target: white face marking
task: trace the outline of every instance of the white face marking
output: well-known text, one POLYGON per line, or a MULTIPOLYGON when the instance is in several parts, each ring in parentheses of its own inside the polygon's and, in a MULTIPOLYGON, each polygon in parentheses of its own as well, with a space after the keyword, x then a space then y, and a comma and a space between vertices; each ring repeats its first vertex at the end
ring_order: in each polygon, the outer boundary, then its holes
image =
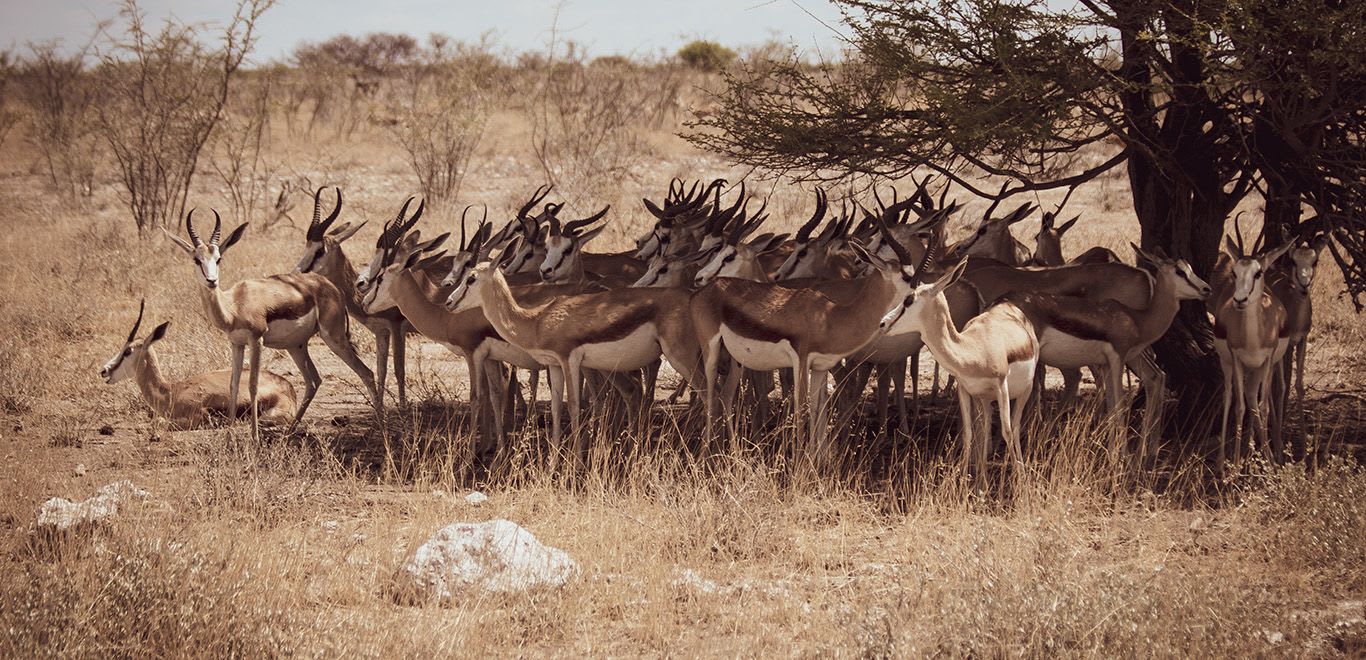
POLYGON ((455 253, 451 270, 442 281, 441 285, 444 287, 455 286, 476 264, 476 255, 470 253, 465 251, 455 253))
POLYGON ((662 246, 660 233, 667 233, 670 229, 657 227, 645 236, 637 240, 638 251, 633 255, 635 259, 645 260, 653 258, 660 250, 662 246))
POLYGON ((718 277, 731 277, 737 274, 740 262, 738 249, 734 246, 726 245, 719 250, 694 277, 694 284, 699 287, 705 286, 718 277))
POLYGON ((356 286, 359 291, 364 292, 369 289, 371 281, 383 257, 383 249, 376 248, 369 263, 359 272, 356 282, 356 286))
POLYGON ((774 279, 779 280, 793 279, 812 276, 818 246, 813 240, 805 243, 798 242, 795 249, 785 260, 776 273, 774 279))
POLYGON ((1194 273, 1189 263, 1182 259, 1169 266, 1163 266, 1173 268, 1173 275, 1176 279, 1176 285, 1177 298, 1182 300, 1191 299, 1202 300, 1208 298, 1212 291, 1208 283, 1194 273))
POLYGON ((137 341, 126 345, 101 367, 100 374, 106 378, 106 383, 111 384, 117 383, 132 377, 134 370, 133 365, 136 361, 134 353, 142 349, 142 341, 137 341))
POLYGON ((539 269, 542 279, 546 281, 554 281, 567 276, 570 268, 574 263, 576 243, 572 238, 561 236, 552 236, 546 240, 546 253, 539 269))
POLYGON ((196 265, 207 287, 211 289, 217 288, 219 280, 219 265, 221 254, 217 245, 202 244, 194 250, 192 254, 196 265))
POLYGON ((650 287, 658 285, 661 277, 668 273, 669 267, 669 261, 657 256, 650 261, 647 269, 638 280, 634 282, 631 286, 636 287, 650 287))
POLYGON ((1233 263, 1234 285, 1232 298, 1235 308, 1240 310, 1245 309, 1253 298, 1259 299, 1262 291, 1263 275, 1263 267, 1259 260, 1247 257, 1237 258, 1233 263))
POLYGON ((457 312, 482 307, 482 295, 483 281, 487 279, 488 267, 484 266, 470 271, 465 277, 448 296, 445 306, 448 311, 457 312))
POLYGON ((375 314, 398 306, 393 295, 393 288, 399 266, 392 265, 380 272, 378 278, 373 281, 362 301, 362 307, 367 314, 375 314))

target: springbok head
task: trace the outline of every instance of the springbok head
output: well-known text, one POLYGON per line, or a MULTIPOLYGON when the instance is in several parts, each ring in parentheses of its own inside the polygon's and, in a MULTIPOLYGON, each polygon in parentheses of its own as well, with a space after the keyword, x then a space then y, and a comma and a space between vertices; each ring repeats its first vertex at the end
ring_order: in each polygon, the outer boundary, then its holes
POLYGON ((363 222, 354 226, 348 223, 332 228, 342 208, 342 195, 339 188, 334 188, 337 196, 337 203, 326 219, 321 219, 321 195, 325 187, 320 187, 315 193, 312 219, 306 234, 305 251, 295 269, 296 272, 327 272, 336 268, 343 256, 340 245, 360 230, 367 223, 363 222))
POLYGON ((1159 247, 1152 253, 1147 252, 1131 242, 1138 266, 1148 271, 1156 278, 1169 280, 1175 284, 1176 298, 1180 300, 1207 300, 1212 294, 1212 288, 1205 280, 1196 275, 1188 262, 1184 259, 1172 259, 1159 247))
POLYGON ((1296 292, 1303 296, 1308 296, 1316 274, 1317 267, 1321 252, 1327 244, 1328 238, 1326 234, 1319 233, 1308 239, 1300 239, 1295 241, 1292 248, 1288 252, 1291 263, 1291 281, 1296 292))
POLYGON ((799 228, 794 238, 794 243, 792 252, 775 273, 775 279, 780 280, 804 277, 815 268, 814 264, 825 255, 819 253, 826 247, 822 243, 822 238, 828 238, 838 223, 832 223, 819 235, 813 238, 812 233, 825 217, 828 209, 828 200, 823 190, 816 189, 816 208, 809 220, 799 228))
POLYGON ((472 236, 468 236, 467 230, 466 215, 472 207, 468 206, 462 212, 460 226, 460 240, 458 249, 454 252, 452 265, 451 269, 442 282, 442 286, 453 286, 458 283, 465 273, 487 257, 493 248, 493 244, 491 240, 492 227, 487 220, 487 207, 485 207, 484 214, 472 236))
POLYGON ((671 183, 662 207, 647 199, 642 199, 646 208, 656 219, 656 223, 649 232, 636 240, 637 250, 633 256, 638 259, 647 260, 662 252, 667 252, 680 234, 691 233, 708 218, 707 200, 714 193, 719 200, 720 190, 726 183, 726 179, 716 178, 698 194, 699 181, 694 183, 687 194, 683 194, 683 182, 676 177, 671 183))
MULTIPOLYGON (((1035 208, 1033 204, 1026 202, 1004 216, 993 218, 992 214, 1000 200, 998 199, 984 214, 971 235, 963 241, 957 249, 959 254, 1001 258, 1013 253, 1014 247, 1014 239, 1009 227, 1027 218, 1035 208)), ((1006 262, 1010 259, 1001 259, 1006 262)))
POLYGON ((377 272, 386 250, 400 247, 400 241, 412 242, 420 239, 420 232, 409 232, 421 217, 425 209, 425 199, 420 202, 418 207, 411 216, 407 216, 408 209, 415 197, 410 196, 403 204, 394 220, 387 222, 376 241, 375 250, 370 261, 357 277, 356 289, 363 293, 368 291, 377 272))
POLYGON ((1232 262, 1233 288, 1231 299, 1236 310, 1245 310, 1252 301, 1260 301, 1265 285, 1265 275, 1274 263, 1294 245, 1288 242, 1278 247, 1253 255, 1247 254, 1240 238, 1236 243, 1232 237, 1226 236, 1226 249, 1232 262))
POLYGON ((552 214, 549 219, 550 225, 545 241, 545 256, 538 269, 544 282, 558 282, 563 281, 580 270, 582 247, 602 233, 605 228, 605 224, 584 232, 585 228, 603 218, 611 208, 609 204, 594 215, 581 219, 567 222, 563 224, 552 214))
POLYGON ((193 226, 192 217, 195 210, 193 208, 186 214, 185 225, 190 241, 186 241, 162 227, 162 232, 191 257, 207 288, 212 290, 217 288, 219 283, 219 269, 223 254, 241 239, 249 223, 242 223, 230 234, 226 241, 220 243, 222 223, 217 211, 213 210, 215 221, 214 229, 208 242, 202 241, 193 226))
POLYGON ((423 270, 433 265, 445 256, 445 251, 435 252, 449 237, 450 233, 444 233, 429 241, 407 244, 402 243, 384 250, 370 286, 361 300, 362 309, 368 314, 376 314, 398 306, 394 290, 397 273, 412 269, 423 270))
POLYGON ((882 333, 893 336, 922 331, 926 325, 926 314, 937 301, 944 290, 958 282, 965 271, 968 261, 962 260, 950 272, 932 283, 923 283, 929 264, 933 262, 937 250, 932 248, 928 251, 908 283, 909 291, 896 299, 896 304, 884 315, 878 327, 882 333))
POLYGON ((445 308, 452 313, 459 312, 483 306, 483 292, 486 285, 494 271, 512 272, 508 268, 519 249, 518 243, 522 242, 522 237, 518 236, 513 239, 513 243, 507 246, 496 262, 484 263, 469 271, 448 296, 444 304, 445 308))
POLYGON ((153 343, 163 338, 169 325, 169 321, 160 324, 146 337, 141 339, 137 337, 145 309, 145 299, 140 302, 139 315, 123 346, 114 356, 101 367, 100 374, 108 384, 113 384, 135 376, 139 364, 146 359, 147 352, 153 343))

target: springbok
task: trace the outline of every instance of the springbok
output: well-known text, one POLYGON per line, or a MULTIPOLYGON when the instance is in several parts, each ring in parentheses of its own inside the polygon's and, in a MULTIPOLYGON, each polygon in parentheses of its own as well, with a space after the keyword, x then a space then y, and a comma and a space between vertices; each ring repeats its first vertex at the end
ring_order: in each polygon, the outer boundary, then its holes
MULTIPOLYGON (((405 336, 413 329, 396 309, 373 314, 367 313, 362 307, 357 282, 368 280, 359 275, 342 249, 342 244, 364 226, 364 222, 353 226, 348 223, 333 230, 332 226, 342 209, 342 194, 340 188, 335 188, 338 202, 326 219, 321 219, 321 194, 325 188, 321 187, 315 192, 312 220, 306 233, 305 251, 294 272, 320 274, 334 284, 342 294, 348 312, 374 335, 376 350, 376 384, 381 407, 385 392, 389 357, 392 353, 400 405, 406 404, 405 336)), ((406 203, 397 220, 402 221, 407 208, 406 203)), ((414 222, 421 213, 421 208, 412 218, 414 222)))
POLYGON ((543 282, 560 284, 583 281, 591 274, 593 279, 622 280, 631 281, 639 277, 644 271, 641 262, 632 256, 633 252, 611 253, 585 253, 584 247, 606 228, 606 223, 589 230, 584 229, 606 216, 611 207, 608 205, 590 217, 567 222, 562 225, 554 215, 549 216, 549 230, 545 239, 545 255, 538 269, 543 282))
POLYGON ((656 223, 646 235, 637 240, 637 249, 633 255, 636 260, 646 261, 666 251, 676 255, 686 252, 684 245, 697 239, 695 234, 707 217, 707 200, 713 192, 719 196, 721 187, 726 184, 725 179, 714 179, 698 196, 697 189, 701 182, 695 182, 687 195, 683 194, 681 180, 675 179, 671 182, 669 192, 666 196, 662 208, 648 199, 642 199, 646 208, 656 219, 656 223))
POLYGON ((847 233, 853 222, 853 216, 844 214, 828 223, 821 233, 814 237, 810 236, 825 214, 828 203, 823 191, 817 190, 817 208, 811 219, 798 229, 794 239, 792 251, 773 275, 774 281, 793 280, 809 278, 824 279, 848 279, 854 277, 863 269, 856 256, 848 251, 849 245, 847 233))
MULTIPOLYGON (((489 322, 482 310, 472 309, 453 313, 445 308, 445 296, 422 274, 423 262, 439 259, 440 255, 423 254, 439 246, 438 242, 428 241, 406 253, 395 251, 388 252, 364 301, 367 310, 374 312, 396 308, 402 312, 424 336, 447 347, 465 360, 470 377, 470 408, 474 414, 473 428, 478 428, 486 406, 491 411, 492 434, 499 450, 506 433, 500 411, 504 410, 501 390, 505 384, 501 367, 489 360, 534 372, 541 367, 529 354, 504 340, 489 322)), ((547 296, 562 295, 573 291, 569 286, 538 287, 547 296)), ((529 409, 534 411, 535 399, 534 389, 529 409)))
POLYGON ((892 301, 912 289, 912 267, 888 262, 864 252, 860 255, 878 269, 873 275, 829 284, 833 287, 762 282, 731 278, 716 278, 694 295, 691 302, 692 317, 704 355, 707 421, 710 433, 715 417, 715 383, 722 348, 732 356, 732 374, 737 374, 735 362, 751 370, 768 371, 790 368, 794 371, 793 408, 797 434, 819 443, 816 448, 818 460, 828 459, 825 425, 826 374, 841 360, 869 342, 877 331, 878 321, 892 301))
POLYGON ((1215 349, 1220 358, 1224 383, 1223 410, 1218 449, 1218 464, 1221 472, 1225 464, 1229 413, 1236 400, 1234 437, 1240 439, 1234 456, 1240 456, 1245 443, 1241 440, 1244 413, 1251 412, 1256 440, 1271 460, 1279 460, 1284 449, 1279 434, 1273 436, 1269 446, 1265 408, 1271 384, 1272 367, 1279 364, 1287 346, 1285 306, 1266 289, 1264 276, 1276 260, 1294 245, 1290 242, 1255 256, 1245 254, 1243 246, 1226 235, 1226 246, 1231 281, 1226 289, 1227 297, 1219 303, 1214 312, 1215 349))
POLYGON ((1267 278, 1267 284, 1286 310, 1286 335, 1288 343, 1284 359, 1274 376, 1279 386, 1272 391, 1278 396, 1274 403, 1278 408, 1277 419, 1282 421, 1289 396, 1289 387, 1293 379, 1297 397, 1296 416, 1301 427, 1294 438, 1294 451, 1297 458, 1304 455, 1304 368, 1308 334, 1312 327, 1313 317, 1311 289, 1315 277, 1319 257, 1328 240, 1326 234, 1319 234, 1308 240, 1298 239, 1288 253, 1290 264, 1284 268, 1274 268, 1267 278))
POLYGON ((919 285, 883 316, 879 326, 885 334, 919 333, 932 355, 956 378, 963 437, 961 467, 966 471, 971 463, 978 483, 984 478, 987 448, 991 439, 990 405, 994 401, 998 406, 1002 434, 1017 470, 1024 465, 1019 439, 1020 419, 1033 385, 1035 370, 1039 360, 1039 341, 1032 323, 1023 310, 1010 301, 999 301, 966 323, 960 332, 955 326, 944 291, 963 277, 967 262, 960 262, 954 269, 934 283, 919 285), (973 426, 974 407, 981 409, 980 439, 974 437, 973 426))
POLYGON ((308 352, 308 340, 316 334, 361 379, 379 418, 383 419, 382 401, 379 397, 372 372, 359 357, 351 340, 348 316, 343 298, 338 288, 324 277, 314 273, 292 273, 241 281, 225 291, 219 286, 219 268, 223 253, 241 239, 248 225, 243 222, 220 246, 221 218, 215 210, 215 227, 208 242, 203 242, 193 228, 191 208, 185 219, 189 243, 164 228, 163 232, 192 259, 204 283, 200 293, 211 323, 226 334, 232 346, 229 418, 235 419, 243 354, 247 352, 249 361, 249 390, 253 438, 259 438, 258 389, 262 346, 286 350, 294 361, 305 381, 304 397, 298 406, 291 428, 303 417, 322 380, 308 352))
POLYGON ((698 379, 699 350, 688 312, 688 292, 676 289, 627 287, 599 292, 557 296, 541 304, 527 306, 517 300, 509 286, 501 264, 485 264, 470 272, 450 295, 445 306, 452 311, 482 309, 499 335, 549 368, 552 394, 552 439, 557 442, 562 438, 561 407, 567 382, 570 425, 578 435, 575 452, 580 462, 586 458, 587 436, 579 432, 580 378, 584 368, 608 372, 628 372, 643 369, 663 355, 694 389, 702 387, 698 379))
MULTIPOLYGON (((133 378, 153 414, 168 419, 175 428, 187 430, 203 428, 223 419, 235 419, 238 411, 245 412, 251 400, 238 398, 236 405, 230 405, 232 370, 222 370, 199 374, 176 382, 168 382, 161 372, 153 344, 164 338, 170 322, 161 323, 145 338, 137 339, 145 308, 145 299, 140 305, 138 317, 123 346, 99 371, 109 385, 133 378)), ((259 384, 259 401, 262 419, 271 424, 284 425, 294 418, 296 406, 295 390, 286 379, 270 371, 263 371, 259 384)))
POLYGON ((1211 286, 1196 275, 1186 260, 1173 260, 1160 253, 1153 256, 1132 245, 1139 263, 1152 271, 1153 291, 1148 303, 1141 308, 1130 307, 1113 300, 1090 300, 1080 297, 1028 291, 1015 292, 1004 297, 1023 310, 1033 324, 1040 343, 1040 363, 1058 368, 1078 370, 1084 366, 1105 365, 1107 407, 1111 414, 1120 414, 1123 370, 1126 365, 1137 374, 1147 395, 1140 459, 1144 460, 1160 428, 1161 406, 1164 396, 1165 376, 1147 353, 1149 346, 1166 332, 1179 309, 1181 300, 1205 300, 1211 293, 1211 286))

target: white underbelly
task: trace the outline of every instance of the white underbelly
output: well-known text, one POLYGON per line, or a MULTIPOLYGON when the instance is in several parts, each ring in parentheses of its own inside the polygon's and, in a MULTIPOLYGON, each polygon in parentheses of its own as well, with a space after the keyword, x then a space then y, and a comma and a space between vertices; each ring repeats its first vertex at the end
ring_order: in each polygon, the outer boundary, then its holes
POLYGON ((811 353, 808 357, 808 363, 811 369, 817 371, 829 371, 845 357, 843 354, 831 354, 811 353))
POLYGON ((1032 388, 1035 369, 1037 365, 1033 358, 1019 362, 1012 363, 1008 366, 1007 379, 1006 377, 1008 395, 1012 400, 1017 398, 1032 388))
POLYGON ((720 333, 725 347, 732 357, 745 367, 752 370, 766 371, 793 367, 794 350, 786 338, 776 343, 766 342, 750 339, 737 334, 723 324, 720 327, 720 333))
POLYGON ((661 353, 656 330, 653 324, 647 323, 639 327, 626 336, 616 341, 586 344, 575 349, 572 357, 582 358, 582 367, 606 371, 627 371, 641 368, 658 359, 661 353))
POLYGON ((1040 356, 1043 364, 1057 368, 1068 369, 1107 363, 1107 355, 1111 350, 1108 342, 1083 339, 1052 329, 1046 329, 1040 337, 1040 356))
POLYGON ((264 346, 274 348, 287 348, 306 344, 317 330, 317 310, 313 309, 298 319, 282 319, 271 322, 262 338, 264 346))

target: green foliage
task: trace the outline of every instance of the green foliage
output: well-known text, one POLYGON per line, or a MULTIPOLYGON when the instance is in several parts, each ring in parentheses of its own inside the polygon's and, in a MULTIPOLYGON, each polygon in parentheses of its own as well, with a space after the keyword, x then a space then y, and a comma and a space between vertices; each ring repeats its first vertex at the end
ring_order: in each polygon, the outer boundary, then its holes
POLYGON ((719 71, 728 67, 736 58, 736 52, 716 42, 705 40, 695 40, 680 48, 677 55, 682 61, 692 68, 708 72, 719 71))

